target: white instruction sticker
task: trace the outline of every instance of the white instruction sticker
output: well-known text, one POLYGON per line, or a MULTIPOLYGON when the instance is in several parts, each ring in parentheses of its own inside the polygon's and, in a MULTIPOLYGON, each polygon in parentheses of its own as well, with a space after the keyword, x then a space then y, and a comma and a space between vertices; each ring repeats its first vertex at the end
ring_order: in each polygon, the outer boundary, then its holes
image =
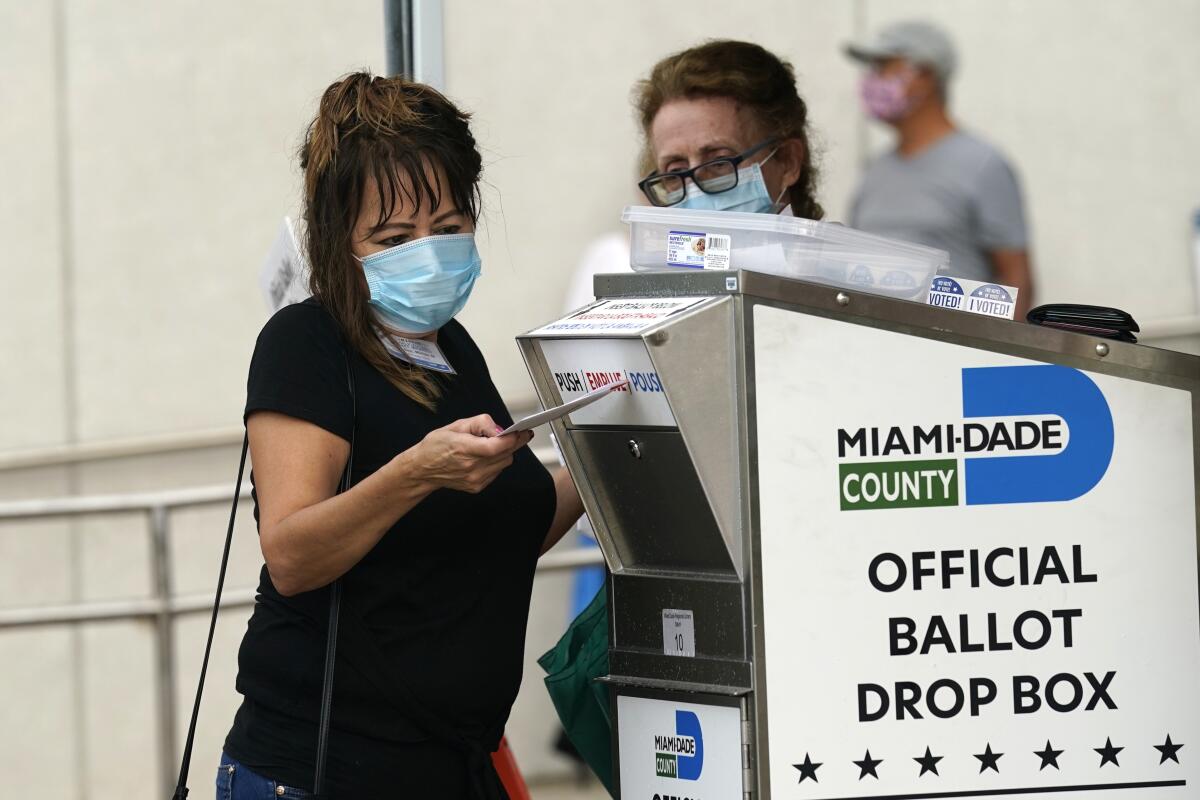
POLYGON ((660 298, 632 298, 610 299, 546 325, 532 332, 532 335, 554 334, 559 335, 631 334, 639 332, 661 321, 696 305, 709 298, 705 297, 685 297, 679 298, 664 297, 660 298))
POLYGON ((729 268, 731 248, 731 239, 730 235, 708 234, 703 232, 672 231, 668 232, 667 250, 667 262, 669 266, 683 267, 697 269, 718 269, 725 270, 729 268))
POLYGON ((694 619, 692 610, 663 609, 662 613, 663 635, 663 649, 665 656, 696 657, 695 642, 694 619))
POLYGON ((1005 319, 1013 319, 1018 289, 994 283, 987 283, 941 275, 933 277, 928 291, 927 304, 935 306, 1005 319))

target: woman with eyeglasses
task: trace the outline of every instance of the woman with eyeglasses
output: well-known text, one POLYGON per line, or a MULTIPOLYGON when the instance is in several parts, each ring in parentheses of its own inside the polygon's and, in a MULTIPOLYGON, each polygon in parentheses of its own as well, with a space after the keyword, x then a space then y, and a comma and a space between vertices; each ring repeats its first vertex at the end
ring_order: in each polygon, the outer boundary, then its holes
MULTIPOLYGON (((710 210, 775 213, 821 220, 824 212, 816 198, 817 174, 809 144, 808 107, 798 94, 791 65, 753 43, 724 40, 710 42, 663 58, 636 88, 635 102, 644 137, 642 193, 651 205, 710 210)), ((594 275, 629 270, 629 243, 625 232, 607 234, 591 243, 574 271, 567 290, 566 309, 574 309, 592 300, 594 275)))
POLYGON ((638 185, 652 205, 695 209, 785 214, 819 220, 824 212, 816 198, 817 173, 808 141, 808 108, 797 92, 794 73, 790 65, 762 47, 748 42, 724 40, 709 42, 669 56, 655 65, 649 78, 638 85, 636 104, 645 139, 644 165, 649 173, 638 185))

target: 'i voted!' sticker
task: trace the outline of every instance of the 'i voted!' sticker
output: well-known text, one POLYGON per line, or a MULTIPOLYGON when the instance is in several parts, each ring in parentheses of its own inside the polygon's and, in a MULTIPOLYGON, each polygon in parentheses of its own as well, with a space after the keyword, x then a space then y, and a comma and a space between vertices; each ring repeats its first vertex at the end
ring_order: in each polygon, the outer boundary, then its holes
POLYGON ((1013 319, 1018 289, 993 283, 986 283, 960 278, 939 275, 934 277, 930 283, 927 299, 929 305, 1004 319, 1013 319))

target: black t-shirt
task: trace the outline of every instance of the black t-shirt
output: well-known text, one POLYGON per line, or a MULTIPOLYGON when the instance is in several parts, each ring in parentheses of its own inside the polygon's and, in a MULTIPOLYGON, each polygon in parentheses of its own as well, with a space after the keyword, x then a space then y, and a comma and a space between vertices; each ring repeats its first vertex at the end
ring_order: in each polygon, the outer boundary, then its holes
MULTIPOLYGON (((397 797, 397 788, 414 784, 414 769, 435 773, 447 768, 427 755, 434 742, 412 716, 384 697, 360 667, 365 663, 421 700, 427 710, 488 751, 496 746, 521 681, 525 635, 535 562, 554 515, 555 493, 550 475, 527 447, 493 483, 477 495, 438 489, 401 518, 343 578, 343 632, 350 613, 372 642, 370 647, 359 646, 366 637, 339 636, 329 742, 328 787, 335 797, 397 797)), ((333 318, 312 299, 280 310, 263 328, 249 370, 246 415, 265 409, 305 420, 349 440, 354 419, 355 447, 352 477, 356 484, 435 429, 462 418, 487 413, 501 426, 512 420, 491 380, 484 359, 465 329, 454 320, 439 330, 438 343, 457 375, 438 378, 444 391, 433 413, 408 399, 356 352, 348 354, 356 390, 353 405, 347 384, 345 352, 333 318)), ((284 598, 262 568, 258 598, 240 649, 237 689, 245 698, 224 745, 232 757, 282 783, 308 788, 312 780, 329 602, 328 588, 284 598)), ((445 788, 451 797, 463 776, 446 774, 445 788)))

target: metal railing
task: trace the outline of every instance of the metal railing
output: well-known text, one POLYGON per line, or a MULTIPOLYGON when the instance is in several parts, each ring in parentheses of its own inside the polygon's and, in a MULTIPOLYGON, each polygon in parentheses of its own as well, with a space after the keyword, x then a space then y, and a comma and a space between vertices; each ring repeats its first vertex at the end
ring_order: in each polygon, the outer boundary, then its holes
MULTIPOLYGON (((144 619, 154 623, 155 693, 159 748, 160 778, 168 796, 175 789, 174 767, 178 754, 176 705, 175 620, 180 615, 212 611, 213 593, 175 595, 170 553, 172 511, 220 504, 227 508, 232 499, 229 486, 213 486, 154 492, 69 497, 0 502, 0 523, 63 517, 75 517, 137 512, 147 514, 151 544, 152 593, 151 597, 0 609, 0 631, 21 627, 63 625, 102 621, 144 619)), ((599 549, 583 548, 544 555, 537 564, 537 571, 554 571, 603 564, 599 549)), ((223 592, 221 609, 251 607, 255 601, 255 591, 243 589, 223 592)), ((557 464, 551 451, 538 454, 549 467, 557 464)), ((250 497, 249 488, 242 489, 240 500, 250 497)), ((214 555, 218 542, 219 530, 214 536, 214 555)))

